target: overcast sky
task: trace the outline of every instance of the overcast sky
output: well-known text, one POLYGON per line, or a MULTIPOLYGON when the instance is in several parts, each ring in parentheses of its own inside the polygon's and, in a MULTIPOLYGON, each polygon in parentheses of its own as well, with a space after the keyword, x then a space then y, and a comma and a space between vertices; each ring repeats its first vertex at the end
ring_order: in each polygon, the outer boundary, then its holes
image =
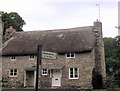
POLYGON ((78 27, 85 26, 89 26, 93 25, 93 22, 97 20, 95 19, 99 19, 99 7, 95 5, 99 3, 97 2, 101 2, 100 5, 100 21, 102 22, 103 26, 103 36, 106 37, 114 37, 118 35, 118 31, 116 27, 115 29, 115 26, 118 26, 118 2, 119 0, 79 0, 1 0, 0 5, 0 11, 9 12, 16 12, 25 20, 26 24, 23 28, 24 31, 44 30, 56 29, 60 29, 78 27))

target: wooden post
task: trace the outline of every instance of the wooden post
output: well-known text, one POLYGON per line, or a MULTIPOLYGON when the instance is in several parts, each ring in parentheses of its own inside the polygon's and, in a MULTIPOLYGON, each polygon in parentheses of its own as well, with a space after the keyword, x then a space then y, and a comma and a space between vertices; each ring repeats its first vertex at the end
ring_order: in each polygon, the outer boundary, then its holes
POLYGON ((43 46, 39 45, 37 47, 37 61, 36 74, 36 80, 35 91, 38 91, 38 87, 41 87, 41 81, 40 83, 41 74, 41 70, 42 56, 42 47, 43 46), (39 77, 40 77, 40 78, 39 79, 39 77))

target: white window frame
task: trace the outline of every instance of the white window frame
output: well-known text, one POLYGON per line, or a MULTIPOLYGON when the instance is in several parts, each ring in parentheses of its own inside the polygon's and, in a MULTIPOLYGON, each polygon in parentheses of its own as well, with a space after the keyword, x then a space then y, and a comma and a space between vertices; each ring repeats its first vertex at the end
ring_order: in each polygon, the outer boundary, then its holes
POLYGON ((42 69, 42 75, 48 75, 48 69, 42 69))
POLYGON ((33 54, 29 55, 29 60, 35 60, 35 55, 31 55, 33 54))
POLYGON ((73 52, 74 57, 71 56, 72 55, 72 52, 69 52, 71 53, 66 53, 66 58, 70 58, 75 58, 75 53, 73 52), (68 54, 71 55, 68 57, 68 54))
POLYGON ((11 56, 10 59, 11 61, 15 61, 16 60, 16 56, 11 56))
POLYGON ((9 77, 17 77, 18 73, 18 70, 13 68, 14 69, 10 69, 9 72, 9 77), (11 75, 11 70, 13 70, 13 74, 12 72, 13 75, 11 75), (14 71, 17 70, 17 72, 14 71), (16 76, 15 74, 16 72, 16 76))
POLYGON ((76 68, 71 68, 73 69, 73 77, 70 77, 71 73, 70 69, 71 69, 70 67, 69 69, 69 79, 79 79, 79 68, 77 68, 77 72, 77 77, 75 77, 76 73, 75 75, 75 70, 76 68))

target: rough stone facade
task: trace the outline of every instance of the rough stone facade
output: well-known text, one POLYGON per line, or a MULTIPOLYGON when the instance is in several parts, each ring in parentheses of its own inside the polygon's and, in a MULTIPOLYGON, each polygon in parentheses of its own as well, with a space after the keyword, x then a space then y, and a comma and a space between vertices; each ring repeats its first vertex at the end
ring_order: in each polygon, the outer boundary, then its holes
MULTIPOLYGON (((66 58, 65 54, 60 54, 56 60, 52 60, 44 59, 42 61, 42 65, 43 69, 45 67, 49 67, 51 65, 57 65, 63 67, 62 69, 61 86, 61 87, 66 88, 74 87, 85 88, 92 88, 91 84, 92 78, 92 71, 94 67, 94 51, 90 52, 82 53, 76 53, 75 58, 70 59, 66 59, 66 58), (72 68, 70 67, 75 67, 79 68, 79 79, 69 79, 69 68, 72 68)), ((37 59, 35 57, 35 60, 29 60, 29 55, 27 56, 16 56, 16 60, 15 61, 11 61, 10 57, 12 56, 3 57, 3 60, 2 65, 3 65, 2 69, 3 73, 2 75, 3 79, 7 79, 8 81, 12 81, 16 82, 16 80, 19 84, 19 86, 24 86, 24 71, 28 68, 30 68, 36 65, 36 63, 37 59), (9 77, 9 71, 11 68, 15 68, 18 69, 18 73, 17 77, 9 77)), ((43 87, 51 87, 51 81, 49 69, 47 76, 42 76, 42 82, 41 82, 43 87)))
MULTIPOLYGON (((24 79, 24 71, 27 67, 31 67, 36 64, 36 60, 29 60, 29 56, 17 56, 15 61, 13 61, 11 60, 11 56, 5 56, 7 57, 3 57, 2 60, 2 71, 3 73, 2 74, 3 80, 7 80, 9 82, 7 83, 18 82, 20 83, 16 84, 15 83, 15 87, 17 85, 19 87, 23 86, 21 87, 23 87, 24 79), (10 71, 10 69, 14 69, 12 68, 16 68, 18 71, 17 77, 9 77, 10 71)), ((11 85, 12 84, 8 84, 8 87, 11 87, 11 85)))

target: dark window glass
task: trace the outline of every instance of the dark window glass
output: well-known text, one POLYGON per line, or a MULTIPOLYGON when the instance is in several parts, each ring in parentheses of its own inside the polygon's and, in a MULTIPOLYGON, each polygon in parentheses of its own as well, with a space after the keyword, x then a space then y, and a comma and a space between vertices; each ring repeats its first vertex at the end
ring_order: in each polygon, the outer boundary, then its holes
POLYGON ((70 57, 70 53, 67 53, 67 57, 70 57))
POLYGON ((15 56, 12 56, 11 59, 15 59, 15 56))
POLYGON ((10 75, 13 76, 13 73, 11 71, 10 75))
POLYGON ((16 76, 17 74, 17 69, 11 69, 10 72, 10 76, 16 76))
POLYGON ((17 69, 14 69, 14 72, 17 72, 17 69))
POLYGON ((71 53, 71 57, 74 57, 74 53, 71 53))
POLYGON ((34 55, 30 55, 30 58, 34 58, 34 55))

